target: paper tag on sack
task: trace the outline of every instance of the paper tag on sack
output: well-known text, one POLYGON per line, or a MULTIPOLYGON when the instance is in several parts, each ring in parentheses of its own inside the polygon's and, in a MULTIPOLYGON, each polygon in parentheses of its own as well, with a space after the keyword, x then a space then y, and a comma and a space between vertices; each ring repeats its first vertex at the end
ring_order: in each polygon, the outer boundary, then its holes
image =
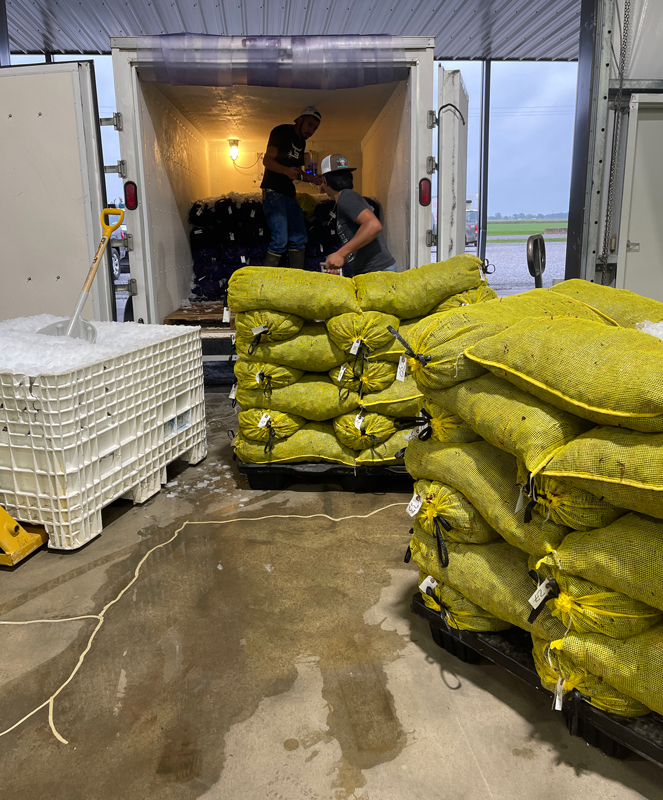
POLYGON ((197 209, 196 214, 198 216, 200 216, 203 212, 203 207, 201 206, 197 209))
POLYGON ((230 232, 229 235, 230 240, 233 241, 235 240, 235 237, 233 232, 230 232))
POLYGON ((411 430, 405 438, 406 441, 412 441, 419 436, 424 427, 425 426, 418 426, 411 430))
POLYGON ((233 213, 231 204, 227 206, 228 214, 231 215, 233 213))
POLYGON ((228 398, 232 400, 236 398, 237 391, 238 385, 237 383, 234 383, 232 387, 228 398))
POLYGON ((515 513, 518 513, 523 508, 524 504, 524 495, 525 487, 523 484, 520 488, 519 494, 515 509, 515 513))
POLYGON ((230 309, 229 307, 225 306, 223 312, 222 322, 225 323, 230 323, 230 318, 231 314, 230 309))
POLYGON ((538 609, 548 596, 550 589, 550 578, 542 582, 528 600, 533 609, 538 609))
POLYGON ((361 341, 358 337, 357 339, 355 339, 350 349, 350 354, 355 356, 358 352, 361 345, 361 341))
POLYGON ((246 257, 242 255, 240 258, 241 262, 243 265, 246 264, 246 257))
POLYGON ((270 415, 266 413, 264 413, 258 423, 258 428, 264 428, 270 420, 270 415))
POLYGON ((341 381, 346 371, 347 367, 347 365, 342 365, 339 370, 339 372, 337 378, 338 381, 341 381))
POLYGON ((268 328, 267 324, 262 324, 251 329, 254 336, 268 332, 268 328))
POLYGON ((554 710, 557 711, 561 711, 563 704, 563 691, 564 681, 561 675, 558 679, 555 689, 554 710))
POLYGON ((407 358, 405 355, 400 355, 398 365, 396 376, 396 380, 403 382, 405 380, 407 368, 407 358))
POLYGON ((438 583, 432 576, 428 576, 420 583, 419 588, 423 594, 428 594, 428 589, 434 590, 437 587, 438 583))
POLYGON ((364 418, 360 412, 356 416, 354 421, 354 425, 357 430, 361 430, 364 422, 364 418))
POLYGON ((261 370, 255 374, 255 380, 258 385, 260 384, 264 377, 264 372, 261 370))
POLYGON ((251 218, 254 218, 255 216, 255 209, 252 209, 250 215, 251 218))
POLYGON ((409 516, 414 517, 418 513, 421 508, 423 504, 423 499, 420 495, 415 493, 412 498, 407 507, 406 510, 409 516))

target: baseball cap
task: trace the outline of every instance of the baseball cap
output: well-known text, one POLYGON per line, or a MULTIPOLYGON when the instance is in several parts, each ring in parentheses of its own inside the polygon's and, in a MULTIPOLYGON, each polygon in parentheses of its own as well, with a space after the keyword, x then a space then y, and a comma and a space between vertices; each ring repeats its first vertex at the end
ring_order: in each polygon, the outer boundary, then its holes
POLYGON ((349 166, 347 159, 342 155, 337 153, 328 156, 323 159, 321 166, 321 174, 323 175, 330 172, 343 170, 348 171, 355 171, 356 169, 349 166))
POLYGON ((321 114, 319 110, 313 106, 309 106, 302 111, 298 116, 299 117, 307 116, 311 116, 315 118, 319 122, 321 122, 321 114))

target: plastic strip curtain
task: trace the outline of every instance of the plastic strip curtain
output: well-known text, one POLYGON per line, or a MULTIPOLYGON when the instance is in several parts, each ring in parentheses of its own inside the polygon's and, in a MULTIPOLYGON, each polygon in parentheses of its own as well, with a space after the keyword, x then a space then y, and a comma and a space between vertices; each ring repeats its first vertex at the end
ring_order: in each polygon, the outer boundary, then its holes
POLYGON ((142 36, 137 38, 138 64, 142 80, 177 85, 222 86, 240 85, 308 89, 344 89, 407 79, 408 70, 402 37, 383 35, 372 36, 228 37, 209 35, 173 34, 157 36, 142 36))

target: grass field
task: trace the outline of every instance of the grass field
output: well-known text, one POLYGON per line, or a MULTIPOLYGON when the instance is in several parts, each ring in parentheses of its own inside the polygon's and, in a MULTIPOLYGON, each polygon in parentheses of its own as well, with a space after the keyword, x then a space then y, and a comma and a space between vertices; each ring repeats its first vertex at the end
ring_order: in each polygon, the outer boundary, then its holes
POLYGON ((538 233, 543 234, 546 228, 567 228, 568 224, 566 220, 531 220, 527 221, 523 220, 516 220, 512 221, 488 221, 487 226, 487 236, 506 235, 520 235, 527 236, 538 233))

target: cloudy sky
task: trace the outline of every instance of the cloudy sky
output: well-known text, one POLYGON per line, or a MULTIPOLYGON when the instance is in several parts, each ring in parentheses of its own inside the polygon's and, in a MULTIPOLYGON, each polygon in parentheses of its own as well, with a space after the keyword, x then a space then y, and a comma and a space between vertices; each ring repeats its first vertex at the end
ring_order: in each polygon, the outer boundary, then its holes
MULTIPOLYGON (((539 213, 546 214, 568 210, 577 68, 575 63, 494 62, 492 68, 489 193, 489 214, 539 213)), ((468 124, 468 198, 478 192, 479 139, 479 111, 481 87, 481 65, 477 62, 442 62, 446 69, 460 69, 469 95, 470 109, 468 124)), ((100 113, 109 117, 115 108, 114 91, 110 55, 94 58, 100 113)), ((106 126, 102 131, 105 162, 110 165, 120 159, 117 133, 106 126)), ((118 176, 108 175, 107 183, 109 201, 122 196, 122 186, 118 176)), ((19 64, 39 60, 35 57, 12 56, 12 63, 19 64)), ((62 60, 73 60, 70 55, 62 60)))

